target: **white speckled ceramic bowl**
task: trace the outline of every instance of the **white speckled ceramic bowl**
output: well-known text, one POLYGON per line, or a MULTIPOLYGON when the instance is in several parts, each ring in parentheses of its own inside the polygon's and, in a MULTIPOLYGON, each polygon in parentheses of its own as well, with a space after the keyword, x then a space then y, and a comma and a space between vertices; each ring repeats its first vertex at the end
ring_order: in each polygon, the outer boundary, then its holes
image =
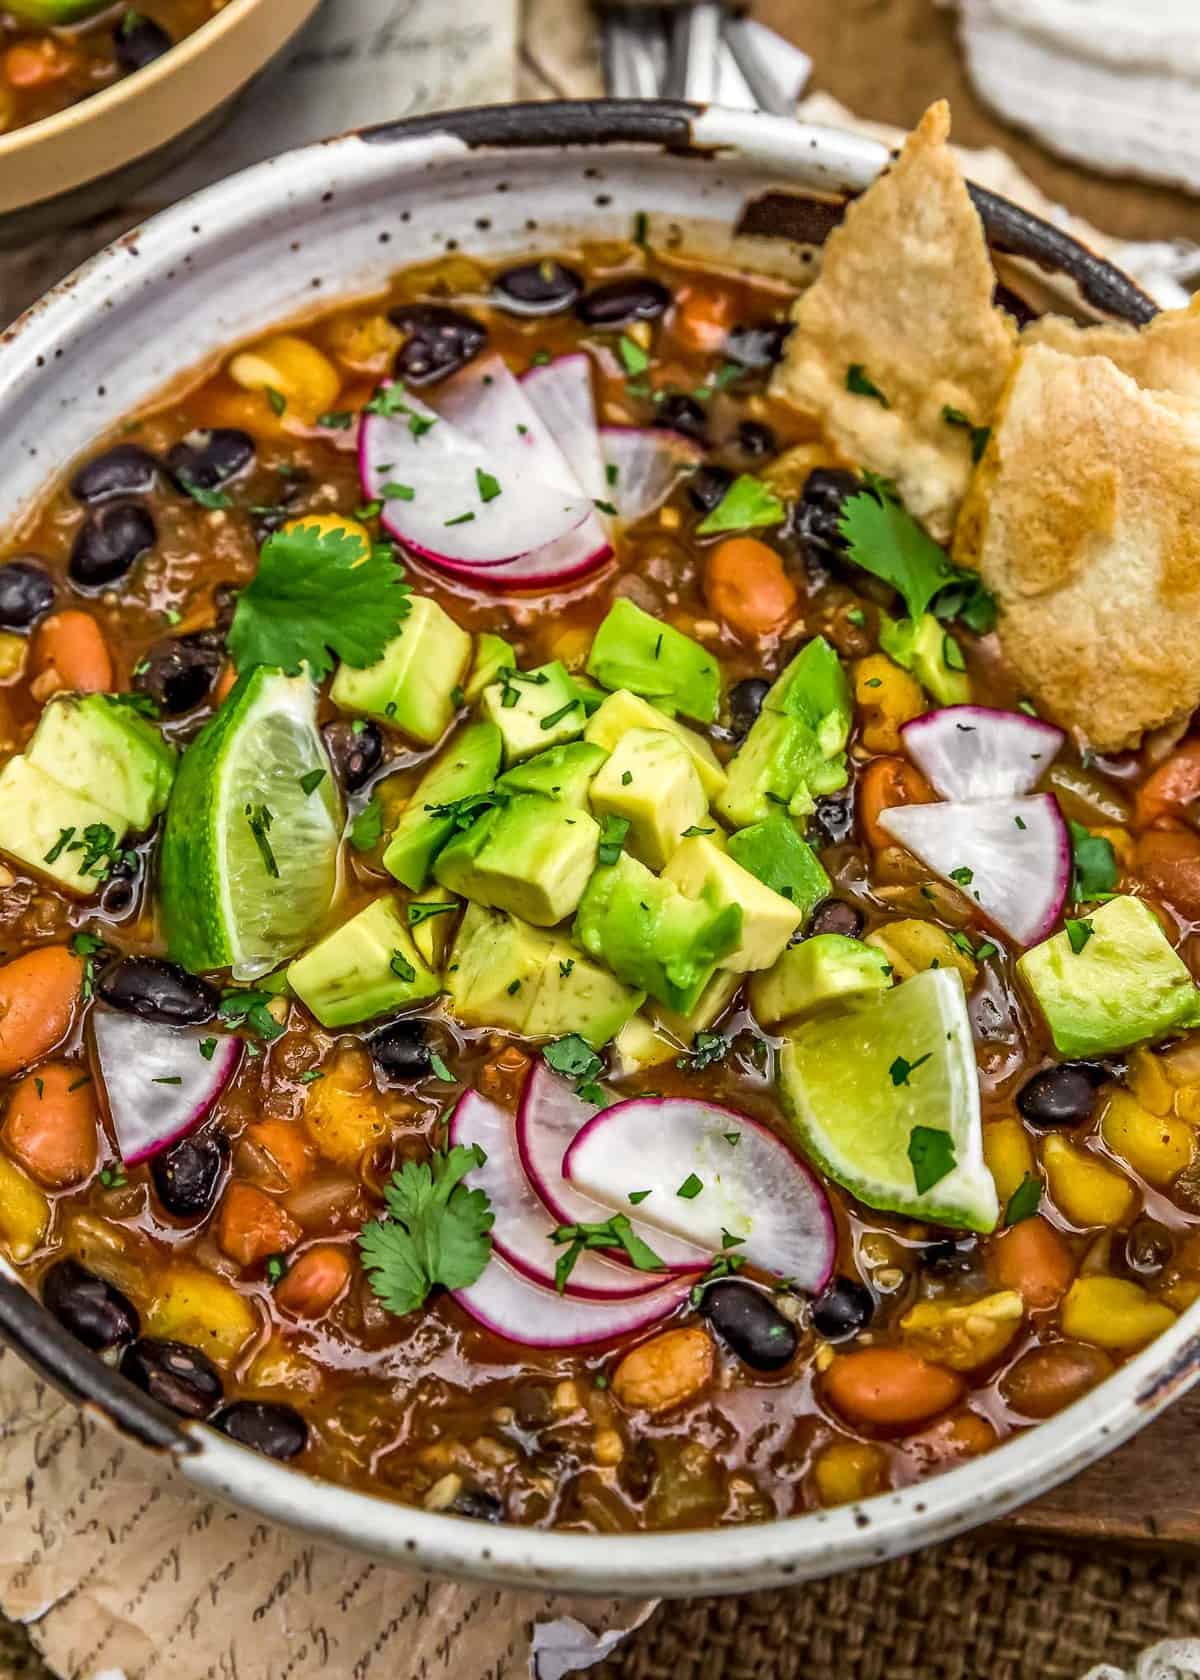
MULTIPOLYGON (((314 305, 379 288, 391 269, 454 249, 508 254, 578 238, 627 235, 635 211, 649 208, 680 248, 735 255, 744 265, 793 272, 835 223, 846 197, 866 186, 887 159, 883 147, 848 135, 767 117, 662 102, 490 108, 423 119, 310 147, 237 176, 170 210, 99 255, 24 316, 0 342, 0 433, 6 440, 0 519, 7 523, 86 442, 188 367, 228 343, 314 305)), ((1200 1304, 1084 1401, 979 1459, 912 1487, 851 1506, 761 1525, 702 1532, 592 1536, 497 1526, 416 1510, 312 1479, 255 1455, 204 1426, 180 1423, 73 1342, 0 1261, 0 1334, 43 1374, 148 1448, 171 1456, 194 1483, 296 1528, 414 1568, 514 1586, 639 1595, 736 1592, 864 1566, 992 1520, 1075 1473, 1133 1433, 1194 1382, 1200 1369, 1200 1304)), ((975 192, 992 245, 1072 276, 1095 309, 1136 322, 1150 318, 1155 308, 1131 282, 1056 231, 987 193, 975 192)))

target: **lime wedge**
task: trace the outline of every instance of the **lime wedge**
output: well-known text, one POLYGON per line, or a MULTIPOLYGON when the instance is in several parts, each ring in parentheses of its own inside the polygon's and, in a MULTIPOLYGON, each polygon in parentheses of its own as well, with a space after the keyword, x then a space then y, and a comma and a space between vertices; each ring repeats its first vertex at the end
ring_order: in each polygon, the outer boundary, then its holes
POLYGON ((949 968, 920 972, 872 1004, 836 1017, 815 1020, 790 1035, 779 1059, 783 1102, 804 1150, 818 1166, 866 1205, 936 1223, 984 1232, 994 1230, 999 1213, 995 1185, 983 1159, 978 1079, 964 992, 959 973, 949 968))
POLYGON ((167 810, 161 858, 163 920, 169 955, 192 971, 231 968, 238 979, 256 979, 298 951, 318 934, 334 896, 343 813, 339 793, 316 723, 316 690, 305 676, 291 678, 270 667, 255 667, 241 678, 216 715, 188 747, 181 761, 167 810))

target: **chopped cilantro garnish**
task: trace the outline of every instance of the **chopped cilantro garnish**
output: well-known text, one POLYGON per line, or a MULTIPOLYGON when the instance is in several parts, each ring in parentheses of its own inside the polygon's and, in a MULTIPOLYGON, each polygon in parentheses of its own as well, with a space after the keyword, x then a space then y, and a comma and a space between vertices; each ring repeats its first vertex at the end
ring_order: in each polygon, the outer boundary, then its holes
POLYGON ((278 1283, 286 1276, 288 1269, 288 1264, 284 1256, 276 1254, 267 1257, 265 1264, 265 1274, 267 1282, 272 1287, 278 1283))
POLYGON ((676 1066, 682 1070, 693 1072, 700 1071, 723 1060, 729 1051, 730 1041, 719 1033, 700 1031, 695 1034, 690 1052, 676 1059, 676 1066))
POLYGON ((695 1173, 690 1173, 676 1191, 676 1197, 689 1200, 694 1199, 700 1194, 704 1187, 703 1182, 695 1173))
POLYGON ((956 1164, 953 1141, 949 1133, 944 1130, 922 1126, 914 1126, 910 1134, 907 1155, 912 1166, 915 1186, 918 1194, 923 1194, 952 1171, 956 1164))
POLYGON ((409 502, 415 499, 415 490, 413 486, 393 481, 388 481, 381 486, 380 495, 385 500, 398 500, 409 502))
POLYGON ((1088 918, 1067 918, 1065 922, 1065 928, 1071 951, 1075 954, 1081 953, 1095 932, 1092 921, 1088 918))
POLYGON ((233 504, 231 499, 223 490, 201 486, 187 473, 178 473, 178 482, 190 497, 199 505, 208 510, 229 509, 233 504))
POLYGON ((100 1183, 106 1189, 123 1188, 127 1182, 127 1176, 123 1163, 118 1162, 102 1168, 99 1174, 100 1183))
POLYGON ((365 1269, 373 1291, 390 1312, 401 1315, 421 1307, 435 1284, 450 1289, 465 1288, 479 1279, 491 1256, 490 1232, 494 1219, 485 1191, 465 1188, 461 1180, 487 1159, 479 1146, 459 1146, 446 1152, 435 1151, 428 1162, 408 1162, 393 1176, 384 1194, 388 1215, 365 1226, 358 1239, 365 1269))
POLYGON ((863 364, 853 363, 847 369, 845 385, 848 392, 874 399, 886 408, 890 407, 888 399, 867 374, 863 364))
POLYGON ((964 888, 970 886, 974 879, 974 874, 972 869, 964 865, 949 871, 949 879, 964 888))
POLYGON ((577 697, 572 699, 551 713, 544 716, 539 720, 539 725, 542 730, 547 730, 555 726, 576 708, 582 706, 582 699, 577 697))
POLYGON ((604 1063, 588 1043, 579 1034, 569 1034, 543 1047, 543 1058, 552 1069, 565 1077, 581 1080, 593 1080, 604 1071, 604 1063))
POLYGON ((646 350, 628 335, 622 334, 617 346, 621 361, 627 373, 635 376, 646 372, 650 365, 650 357, 646 350))
POLYGON ((911 1074, 931 1058, 932 1052, 928 1052, 911 1062, 902 1056, 896 1057, 890 1065, 889 1072, 894 1087, 908 1086, 911 1074))
POLYGON ((329 411, 317 416, 316 424, 319 428, 335 430, 347 430, 353 425, 355 417, 351 411, 329 411))
POLYGON ((994 621, 995 607, 976 574, 959 571, 940 547, 904 509, 891 486, 874 475, 867 476, 868 489, 846 499, 837 526, 846 542, 849 560, 890 584, 902 595, 910 618, 917 620, 945 590, 947 595, 934 607, 941 618, 958 617, 977 633, 984 633, 994 621))
POLYGON ((459 907, 457 902, 414 902, 409 903, 407 907, 407 920, 409 925, 415 927, 430 919, 443 914, 455 912, 459 907))
POLYGON ((317 766, 310 770, 298 778, 299 786, 306 796, 311 795, 324 779, 327 773, 324 767, 317 766))
POLYGON ((681 837, 686 838, 710 835, 716 831, 712 826, 691 825, 681 833, 681 837))
POLYGON ((631 1205, 639 1205, 651 1195, 651 1190, 646 1189, 629 1192, 628 1199, 631 1205))
POLYGON ((444 526, 448 528, 475 521, 475 514, 473 511, 468 511, 444 521, 444 526))
POLYGON ((1094 900, 1114 891, 1117 886, 1119 873, 1113 844, 1106 837, 1093 834, 1082 824, 1071 820, 1069 824, 1072 843, 1074 870, 1073 895, 1075 902, 1094 900))
POLYGON ((246 819, 268 875, 275 879, 280 878, 280 870, 269 839, 269 833, 274 818, 269 808, 264 803, 257 806, 247 803, 244 809, 246 819))
POLYGON ((602 865, 610 866, 616 864, 621 853, 630 827, 630 820, 609 814, 605 817, 597 854, 598 862, 602 865))
POLYGON ((251 1031, 269 1042, 281 1036, 285 1030, 270 1012, 272 994, 261 989, 229 988, 222 992, 217 1014, 227 1022, 251 1031))
POLYGON ((497 498, 501 493, 501 487, 499 481, 491 474, 477 467, 475 477, 481 501, 486 504, 497 498))
POLYGON ((286 411, 288 404, 286 396, 273 386, 265 385, 263 390, 270 407, 276 416, 282 416, 286 411))
POLYGON ((351 823, 348 836, 350 845, 359 852, 369 851, 379 844, 383 836, 384 828, 384 815, 382 806, 377 797, 372 797, 368 804, 355 816, 351 823))
POLYGON ((1042 1185, 1038 1176, 1033 1173, 1027 1173, 1009 1198, 1005 1209, 1004 1220, 1006 1225, 1013 1225, 1036 1214, 1040 1205, 1042 1185))
POLYGON ((430 1052, 430 1064, 432 1072, 438 1079, 448 1083, 453 1083, 455 1079, 454 1075, 438 1052, 435 1050, 430 1052))
POLYGON ((662 1269, 663 1263, 659 1256, 635 1233, 627 1216, 618 1214, 605 1221, 560 1226, 551 1233, 551 1240, 560 1245, 569 1245, 556 1265, 555 1274, 556 1289, 562 1292, 579 1257, 585 1250, 621 1248, 634 1266, 645 1271, 662 1269))
POLYGON ((416 970, 399 949, 393 951, 389 964, 390 971, 406 984, 412 983, 416 978, 416 970))
POLYGON ((211 1061, 215 1052, 218 1040, 214 1037, 207 1037, 198 1041, 198 1050, 203 1059, 211 1061))

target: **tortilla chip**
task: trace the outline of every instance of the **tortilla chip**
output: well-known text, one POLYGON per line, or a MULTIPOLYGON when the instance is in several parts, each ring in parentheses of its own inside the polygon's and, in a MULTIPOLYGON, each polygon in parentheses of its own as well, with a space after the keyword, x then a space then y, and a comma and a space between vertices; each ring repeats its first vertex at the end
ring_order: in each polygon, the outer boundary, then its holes
POLYGON ((1015 329, 1009 317, 991 303, 995 277, 982 226, 947 142, 949 109, 942 101, 929 109, 892 168, 853 204, 826 243, 820 276, 793 306, 796 326, 772 383, 772 394, 818 418, 829 439, 846 458, 895 481, 905 505, 940 540, 948 539, 972 469, 971 432, 947 421, 945 411, 954 411, 975 427, 991 422, 1014 354, 1015 329), (853 368, 859 368, 887 401, 847 389, 853 368))
POLYGON ((1072 356, 1104 356, 1145 389, 1170 392, 1200 404, 1200 298, 1188 308, 1163 312, 1141 329, 1118 324, 1081 326, 1062 316, 1047 316, 1027 328, 1022 336, 1022 344, 1040 344, 1072 356))
POLYGON ((999 606, 998 630, 1008 664, 1038 708, 1100 751, 1134 746, 1146 731, 1188 716, 1200 700, 1200 522, 1200 411, 1188 399, 1144 389, 1106 357, 1073 356, 1039 345, 1022 350, 960 520, 955 555, 960 564, 976 565, 999 606))

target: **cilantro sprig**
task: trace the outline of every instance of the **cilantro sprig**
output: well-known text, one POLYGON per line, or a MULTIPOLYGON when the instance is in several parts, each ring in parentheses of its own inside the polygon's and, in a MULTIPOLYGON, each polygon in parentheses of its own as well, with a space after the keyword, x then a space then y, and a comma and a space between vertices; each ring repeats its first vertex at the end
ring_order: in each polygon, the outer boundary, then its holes
POLYGON ((976 574, 957 568, 946 553, 905 510, 890 482, 868 473, 867 488, 845 501, 837 526, 847 545, 849 560, 893 586, 903 598, 909 615, 914 621, 932 608, 940 619, 959 618, 973 631, 982 634, 991 629, 995 619, 995 604, 976 574))
POLYGON ((608 1220, 560 1226, 549 1235, 552 1242, 567 1247, 554 1268, 556 1289, 562 1293, 577 1261, 586 1250, 621 1248, 635 1268, 645 1271, 665 1270, 663 1260, 635 1233, 627 1215, 617 1213, 608 1220))
POLYGON ((320 681, 331 671, 334 657, 355 668, 367 667, 379 659, 410 610, 410 590, 388 544, 367 546, 360 535, 340 528, 324 531, 315 524, 277 531, 262 545, 256 577, 239 593, 229 638, 230 651, 240 672, 258 664, 277 666, 294 675, 306 664, 313 681, 320 681))
POLYGON ((402 1316, 419 1308, 437 1284, 449 1289, 465 1288, 478 1280, 493 1252, 490 1233, 495 1218, 484 1190, 467 1188, 462 1181, 471 1171, 485 1163, 486 1155, 479 1146, 456 1145, 448 1151, 434 1151, 427 1162, 408 1162, 394 1174, 384 1193, 388 1215, 365 1225, 358 1238, 365 1270, 374 1293, 390 1313, 402 1316))

